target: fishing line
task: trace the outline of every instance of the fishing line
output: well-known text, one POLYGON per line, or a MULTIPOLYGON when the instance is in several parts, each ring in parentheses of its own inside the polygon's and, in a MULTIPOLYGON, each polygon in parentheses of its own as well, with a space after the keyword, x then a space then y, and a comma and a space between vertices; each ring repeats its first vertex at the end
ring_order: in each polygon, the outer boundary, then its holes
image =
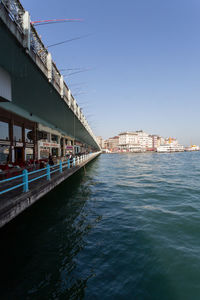
POLYGON ((48 48, 59 45, 70 42, 76 40, 77 40, 90 36, 89 34, 87 35, 85 35, 70 39, 64 41, 49 45, 46 47, 48 48))

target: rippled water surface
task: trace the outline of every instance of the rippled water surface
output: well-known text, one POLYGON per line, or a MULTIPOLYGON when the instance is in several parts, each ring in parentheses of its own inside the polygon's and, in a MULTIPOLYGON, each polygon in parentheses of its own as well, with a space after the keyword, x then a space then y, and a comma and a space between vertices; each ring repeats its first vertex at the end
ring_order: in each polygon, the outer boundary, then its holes
POLYGON ((1 243, 0 249, 1 299, 136 299, 200 299, 200 152, 192 153, 158 154, 122 154, 102 155, 86 167, 86 174, 83 170, 61 185, 0 231, 1 243))

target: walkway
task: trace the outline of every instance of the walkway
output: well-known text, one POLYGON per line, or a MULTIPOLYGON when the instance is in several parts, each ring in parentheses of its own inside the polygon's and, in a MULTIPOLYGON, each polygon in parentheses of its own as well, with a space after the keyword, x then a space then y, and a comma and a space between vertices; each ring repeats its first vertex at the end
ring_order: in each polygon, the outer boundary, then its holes
MULTIPOLYGON (((46 168, 39 171, 39 176, 37 172, 31 175, 34 172, 30 172, 29 181, 35 179, 33 182, 28 183, 28 192, 23 192, 24 185, 18 188, 7 192, 1 195, 0 206, 0 228, 39 199, 69 177, 80 169, 100 154, 99 152, 88 155, 84 160, 75 163, 76 165, 71 167, 69 170, 68 165, 61 171, 59 167, 60 166, 51 168, 50 180, 47 180, 47 172, 46 168), (44 177, 37 179, 38 178, 43 175, 44 177)), ((22 184, 22 177, 15 180, 15 185, 22 184)), ((7 183, 6 188, 13 186, 12 181, 7 183)))

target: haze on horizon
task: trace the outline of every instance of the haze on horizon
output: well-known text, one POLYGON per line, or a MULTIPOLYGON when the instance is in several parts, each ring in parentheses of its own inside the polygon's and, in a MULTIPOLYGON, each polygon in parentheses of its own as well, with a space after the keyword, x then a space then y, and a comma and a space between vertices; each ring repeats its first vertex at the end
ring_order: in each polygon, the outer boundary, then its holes
POLYGON ((99 1, 95 0, 57 1, 22 0, 23 7, 30 12, 32 21, 38 20, 62 18, 83 18, 84 22, 56 24, 52 25, 38 26, 37 30, 46 46, 54 43, 84 35, 90 36, 69 43, 50 48, 50 52, 59 69, 72 68, 83 68, 90 69, 86 72, 78 73, 64 78, 71 89, 78 103, 82 108, 95 134, 107 138, 126 130, 133 131, 141 129, 151 134, 158 134, 165 137, 170 136, 175 137, 183 144, 200 143, 199 127, 200 93, 200 41, 199 36, 200 20, 199 16, 200 2, 196 0, 170 0, 166 1, 154 0, 99 1))

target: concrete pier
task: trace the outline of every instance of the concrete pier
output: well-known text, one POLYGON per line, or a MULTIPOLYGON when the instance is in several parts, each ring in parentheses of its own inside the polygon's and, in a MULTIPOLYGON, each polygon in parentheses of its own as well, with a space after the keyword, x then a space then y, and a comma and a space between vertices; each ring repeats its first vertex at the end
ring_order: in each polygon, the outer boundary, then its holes
POLYGON ((1 196, 0 207, 0 228, 7 224, 9 222, 16 217, 22 212, 33 204, 38 200, 57 186, 62 182, 71 176, 99 155, 100 155, 100 151, 90 156, 89 159, 84 161, 77 166, 70 169, 65 169, 62 173, 58 173, 52 174, 51 180, 49 182, 44 178, 38 182, 34 182, 31 184, 28 192, 24 193, 21 190, 9 192, 3 196, 1 196))

